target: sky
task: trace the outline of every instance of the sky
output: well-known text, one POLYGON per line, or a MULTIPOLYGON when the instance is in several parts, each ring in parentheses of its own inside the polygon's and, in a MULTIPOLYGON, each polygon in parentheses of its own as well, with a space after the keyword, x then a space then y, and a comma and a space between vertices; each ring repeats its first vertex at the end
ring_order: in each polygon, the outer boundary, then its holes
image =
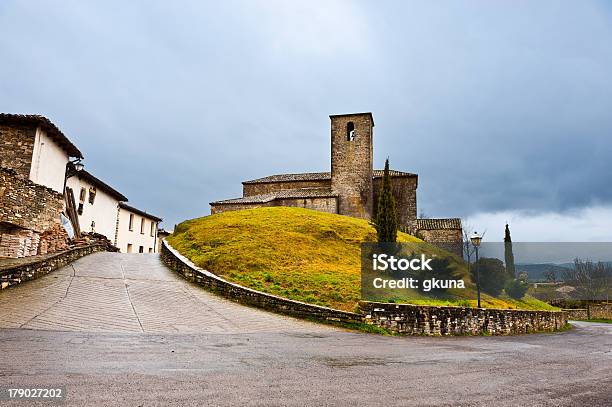
POLYGON ((473 229, 486 232, 490 240, 502 239, 504 223, 509 221, 516 241, 612 241, 612 8, 607 1, 379 1, 132 1, 0 1, 0 112, 43 114, 53 121, 83 152, 87 169, 129 197, 131 204, 163 218, 167 230, 183 220, 210 214, 209 202, 241 196, 241 181, 279 173, 330 170, 329 114, 372 111, 375 121, 374 165, 381 169, 387 156, 393 168, 419 174, 418 211, 430 217, 460 217, 473 229))

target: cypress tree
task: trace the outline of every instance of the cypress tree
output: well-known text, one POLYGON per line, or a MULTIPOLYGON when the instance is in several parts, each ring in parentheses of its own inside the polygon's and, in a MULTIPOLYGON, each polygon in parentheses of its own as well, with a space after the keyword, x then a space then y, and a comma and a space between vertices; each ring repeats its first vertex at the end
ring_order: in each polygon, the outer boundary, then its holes
POLYGON ((397 221, 396 208, 394 198, 392 192, 391 178, 389 172, 389 161, 387 157, 385 164, 382 187, 379 195, 376 215, 374 223, 377 233, 379 243, 387 242, 396 243, 398 226, 397 221))
POLYGON ((506 223, 505 230, 504 244, 505 254, 505 261, 506 271, 509 278, 514 279, 516 278, 516 272, 513 253, 512 242, 509 227, 506 223))

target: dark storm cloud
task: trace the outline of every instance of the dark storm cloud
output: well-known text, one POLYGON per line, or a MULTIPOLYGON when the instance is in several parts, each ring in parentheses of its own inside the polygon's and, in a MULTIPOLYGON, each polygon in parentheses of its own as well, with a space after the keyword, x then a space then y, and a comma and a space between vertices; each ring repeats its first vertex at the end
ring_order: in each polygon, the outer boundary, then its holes
POLYGON ((372 110, 376 123, 375 159, 379 167, 387 155, 395 168, 420 173, 419 205, 428 215, 457 216, 505 210, 557 211, 612 203, 610 184, 612 141, 612 19, 606 2, 463 2, 459 3, 403 2, 250 2, 85 2, 81 1, 35 2, 4 1, 0 5, 0 111, 39 113, 49 116, 85 152, 87 168, 130 197, 133 204, 166 218, 168 227, 181 220, 209 213, 208 201, 241 195, 241 180, 282 172, 327 170, 329 166, 329 114, 372 110))

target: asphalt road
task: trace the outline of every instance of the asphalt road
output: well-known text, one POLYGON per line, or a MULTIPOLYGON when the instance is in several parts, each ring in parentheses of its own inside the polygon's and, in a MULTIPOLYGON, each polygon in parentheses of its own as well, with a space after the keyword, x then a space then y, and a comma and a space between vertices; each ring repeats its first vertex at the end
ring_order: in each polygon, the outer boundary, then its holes
MULTIPOLYGON (((205 318, 179 322, 168 311, 154 318, 155 302, 140 300, 133 293, 145 291, 143 285, 154 291, 158 283, 135 281, 150 278, 139 274, 104 277, 123 283, 111 282, 109 290, 117 295, 103 318, 114 314, 140 320, 139 324, 117 323, 105 331, 82 316, 93 309, 71 298, 70 290, 84 278, 93 280, 92 289, 99 286, 100 277, 76 277, 76 272, 66 274, 70 287, 60 299, 39 299, 47 305, 38 308, 31 292, 54 275, 0 293, 0 320, 21 326, 0 328, 0 387, 65 386, 67 390, 66 405, 178 406, 201 405, 319 406, 323 405, 448 406, 490 405, 499 406, 612 406, 612 324, 579 323, 569 332, 505 337, 385 337, 352 332, 291 319, 229 304, 218 298, 199 297, 188 289, 183 301, 195 295, 213 329, 209 329, 205 318), (28 318, 10 318, 9 312, 15 312, 16 304, 34 307, 28 318), (222 310, 237 313, 244 323, 227 320, 217 315, 222 310), (60 314, 67 316, 77 315, 62 329, 60 314), (129 304, 133 315, 123 311, 124 304, 129 304), (122 283, 127 300, 119 295, 122 283), (5 302, 6 294, 14 301, 5 302)), ((170 292, 184 292, 182 284, 159 269, 159 279, 170 283, 170 292)), ((137 260, 120 256, 108 261, 121 260, 125 270, 131 261, 156 263, 152 256, 137 260)), ((83 275, 96 269, 96 264, 80 262, 83 275)), ((91 291, 92 301, 102 303, 103 291, 91 291)), ((171 296, 153 292, 167 308, 171 296)), ((76 294, 87 299, 86 290, 81 286, 76 294)), ((23 401, 5 403, 17 405, 37 405, 23 401)), ((168 286, 159 282, 159 290, 168 286)), ((191 310, 182 315, 189 318, 191 310)))

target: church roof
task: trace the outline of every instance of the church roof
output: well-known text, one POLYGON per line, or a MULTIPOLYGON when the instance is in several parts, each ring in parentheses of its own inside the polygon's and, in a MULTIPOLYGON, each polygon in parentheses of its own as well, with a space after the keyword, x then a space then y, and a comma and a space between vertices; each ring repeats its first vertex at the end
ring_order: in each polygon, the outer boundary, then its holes
POLYGON ((79 150, 61 131, 56 125, 47 118, 41 115, 31 114, 20 114, 0 113, 0 124, 11 124, 32 125, 40 127, 45 130, 48 136, 52 139, 72 157, 83 158, 82 154, 79 150))
POLYGON ((313 198, 323 198, 336 197, 337 195, 333 194, 329 188, 304 188, 300 189, 283 190, 270 193, 250 196, 246 197, 224 200, 209 203, 212 205, 217 204, 246 204, 265 203, 270 202, 276 199, 313 198))
POLYGON ((461 220, 460 218, 447 218, 443 219, 417 219, 417 230, 428 230, 451 229, 462 229, 461 220))
MULTIPOLYGON (((279 174, 242 182, 244 184, 272 183, 279 182, 288 182, 311 181, 320 181, 331 180, 331 172, 313 172, 311 173, 281 174, 279 174)), ((417 174, 394 170, 390 170, 391 177, 417 177, 417 174)), ((373 178, 382 178, 384 171, 382 170, 373 170, 373 178)))

